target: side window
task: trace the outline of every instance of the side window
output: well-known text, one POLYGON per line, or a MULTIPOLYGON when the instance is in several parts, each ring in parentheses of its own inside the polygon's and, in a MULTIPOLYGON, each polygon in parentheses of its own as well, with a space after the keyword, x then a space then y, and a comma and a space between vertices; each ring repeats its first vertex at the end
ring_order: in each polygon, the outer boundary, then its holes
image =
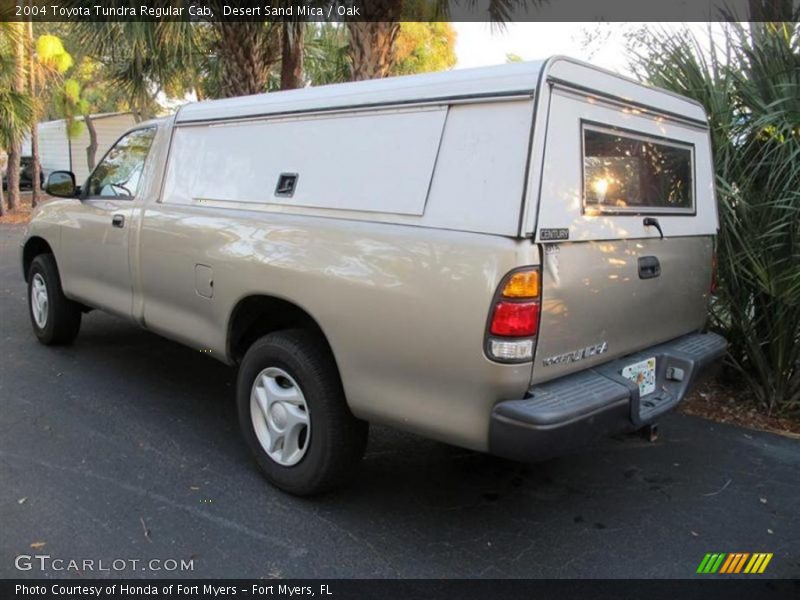
POLYGON ((156 132, 156 128, 147 128, 134 131, 121 138, 112 148, 93 172, 87 183, 87 196, 92 197, 108 197, 130 199, 136 196, 139 186, 145 163, 151 144, 156 132))

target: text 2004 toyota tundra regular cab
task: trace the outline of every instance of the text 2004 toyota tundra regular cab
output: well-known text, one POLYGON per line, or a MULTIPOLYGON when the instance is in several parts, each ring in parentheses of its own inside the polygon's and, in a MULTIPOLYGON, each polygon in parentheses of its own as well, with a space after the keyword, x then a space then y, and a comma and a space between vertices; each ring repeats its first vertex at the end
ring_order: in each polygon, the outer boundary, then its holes
POLYGON ((47 190, 60 198, 37 209, 21 249, 34 333, 44 344, 69 343, 78 333, 82 313, 96 307, 238 366, 238 409, 244 437, 269 481, 289 492, 306 495, 329 488, 352 473, 365 448, 368 422, 383 423, 460 446, 530 461, 553 455, 598 436, 643 427, 677 404, 695 380, 725 354, 725 340, 703 330, 712 279, 713 243, 717 220, 708 129, 704 110, 694 102, 560 56, 541 62, 347 84, 192 104, 170 117, 137 125, 113 146, 80 189, 69 172, 52 173, 47 190))

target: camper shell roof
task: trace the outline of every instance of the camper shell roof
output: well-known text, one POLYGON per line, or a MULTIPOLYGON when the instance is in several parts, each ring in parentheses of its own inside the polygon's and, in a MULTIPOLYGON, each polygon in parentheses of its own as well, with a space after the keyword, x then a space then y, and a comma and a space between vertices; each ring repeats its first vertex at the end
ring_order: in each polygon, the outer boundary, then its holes
POLYGON ((555 56, 546 60, 365 81, 353 82, 194 103, 181 107, 176 116, 176 124, 233 120, 336 110, 365 109, 370 107, 464 102, 532 96, 543 83, 565 85, 590 95, 605 96, 644 109, 693 121, 702 126, 706 124, 704 112, 699 104, 670 92, 649 87, 625 77, 567 57, 555 56))

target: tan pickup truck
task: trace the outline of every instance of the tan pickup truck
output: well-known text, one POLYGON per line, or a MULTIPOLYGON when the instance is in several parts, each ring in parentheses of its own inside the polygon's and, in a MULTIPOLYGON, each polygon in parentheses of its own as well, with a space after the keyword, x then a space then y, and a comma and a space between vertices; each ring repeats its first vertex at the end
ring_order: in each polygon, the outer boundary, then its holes
POLYGON ((70 343, 79 331, 82 313, 92 309, 106 310, 238 367, 237 402, 243 435, 268 480, 290 493, 310 494, 326 490, 352 475, 366 445, 368 422, 382 423, 456 445, 522 460, 541 460, 606 434, 642 428, 676 405, 699 376, 724 356, 726 340, 703 330, 712 281, 713 239, 718 227, 709 136, 704 110, 693 102, 566 58, 556 57, 546 61, 338 85, 190 104, 171 117, 140 124, 119 139, 80 188, 69 171, 50 174, 48 192, 61 198, 37 208, 20 251, 34 333, 45 344, 70 343))

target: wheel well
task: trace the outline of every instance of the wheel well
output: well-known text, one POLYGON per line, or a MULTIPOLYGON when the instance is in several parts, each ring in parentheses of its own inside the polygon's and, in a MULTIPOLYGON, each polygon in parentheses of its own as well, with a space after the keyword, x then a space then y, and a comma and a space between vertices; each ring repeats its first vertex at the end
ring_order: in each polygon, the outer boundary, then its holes
POLYGON ((231 315, 228 327, 228 354, 236 363, 240 362, 249 347, 257 340, 267 334, 280 330, 299 328, 315 331, 327 342, 324 334, 315 320, 305 310, 290 302, 282 299, 269 296, 258 295, 247 297, 239 301, 231 315))
POLYGON ((36 257, 41 254, 53 254, 52 248, 50 246, 43 238, 37 237, 31 237, 26 243, 23 250, 23 273, 25 281, 28 282, 28 274, 31 264, 36 257))

